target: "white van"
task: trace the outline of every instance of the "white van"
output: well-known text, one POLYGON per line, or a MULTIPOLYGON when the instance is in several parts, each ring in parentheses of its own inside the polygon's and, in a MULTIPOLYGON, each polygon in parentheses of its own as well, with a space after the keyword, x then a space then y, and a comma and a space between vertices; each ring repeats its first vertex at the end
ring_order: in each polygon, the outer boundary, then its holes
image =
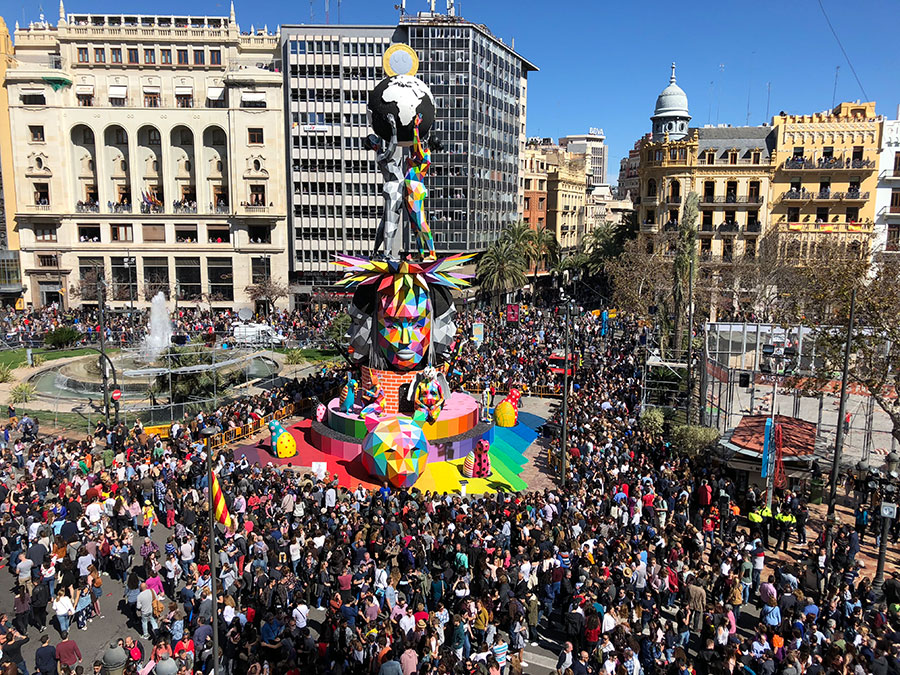
POLYGON ((284 344, 285 338, 277 333, 274 328, 266 324, 252 323, 244 323, 233 326, 233 335, 236 343, 240 344, 255 345, 266 345, 264 346, 276 345, 280 346, 284 344))

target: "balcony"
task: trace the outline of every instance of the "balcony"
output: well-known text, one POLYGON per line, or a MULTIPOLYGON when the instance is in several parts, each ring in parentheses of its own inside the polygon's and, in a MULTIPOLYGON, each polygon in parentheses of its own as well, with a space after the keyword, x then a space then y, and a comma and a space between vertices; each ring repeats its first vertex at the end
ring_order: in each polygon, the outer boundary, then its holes
POLYGON ((701 203, 708 204, 720 204, 751 205, 757 205, 763 202, 762 196, 754 195, 739 195, 728 193, 730 194, 716 196, 706 195, 701 199, 701 203))
POLYGON ((269 207, 264 205, 245 205, 244 209, 246 213, 269 213, 269 207))
POLYGON ((833 222, 829 223, 819 222, 795 222, 781 223, 779 227, 782 231, 786 230, 790 232, 799 233, 817 233, 872 234, 874 227, 873 221, 846 221, 844 222, 833 222))
POLYGON ((681 203, 682 199, 680 195, 669 195, 666 199, 667 204, 676 205, 681 203))
POLYGON ((670 221, 664 223, 663 230, 667 232, 678 232, 678 225, 677 221, 670 221))
POLYGON ((804 189, 800 190, 793 189, 782 193, 779 201, 807 201, 813 198, 813 194, 804 189))
POLYGON ((650 221, 646 221, 641 224, 641 232, 654 234, 659 231, 659 225, 655 222, 650 221))
POLYGON ((75 213, 100 213, 100 208, 98 202, 90 202, 90 203, 78 201, 75 206, 75 213))
POLYGON ((706 233, 707 234, 711 234, 715 232, 715 229, 712 223, 702 223, 699 227, 698 232, 702 234, 706 233))
POLYGON ((812 194, 812 199, 818 201, 838 201, 840 197, 838 196, 842 193, 837 192, 833 192, 829 189, 824 189, 812 194))
POLYGON ((761 232, 761 223, 757 222, 755 223, 748 223, 745 227, 745 233, 751 234, 752 232, 757 234, 761 232))
POLYGON ((857 159, 838 157, 824 157, 814 160, 800 157, 785 160, 781 168, 786 171, 805 170, 868 170, 876 168, 876 164, 873 160, 865 159, 857 159))
POLYGON ((881 172, 879 176, 879 180, 884 181, 900 181, 900 169, 897 168, 893 169, 888 169, 881 172))
POLYGON ((739 232, 740 228, 737 222, 731 221, 726 221, 721 223, 719 227, 719 232, 722 234, 736 234, 739 232))
POLYGON ((164 211, 162 205, 150 204, 143 202, 140 206, 140 210, 141 214, 162 214, 164 211))
POLYGON ((210 210, 217 214, 230 214, 230 207, 226 204, 219 204, 213 209, 212 205, 210 205, 210 210))
POLYGON ((870 194, 869 192, 862 192, 858 190, 849 190, 845 192, 838 193, 840 201, 868 201, 870 194))
POLYGON ((40 212, 52 212, 52 206, 48 203, 45 204, 30 204, 26 206, 29 211, 40 212))
POLYGON ((115 214, 122 213, 132 213, 132 205, 123 203, 116 203, 110 202, 107 206, 107 212, 115 214))
POLYGON ((184 202, 178 202, 173 205, 173 210, 175 214, 197 214, 197 206, 195 202, 188 203, 184 202))
POLYGON ((657 205, 659 202, 659 195, 653 194, 655 195, 648 195, 642 199, 642 205, 657 205))

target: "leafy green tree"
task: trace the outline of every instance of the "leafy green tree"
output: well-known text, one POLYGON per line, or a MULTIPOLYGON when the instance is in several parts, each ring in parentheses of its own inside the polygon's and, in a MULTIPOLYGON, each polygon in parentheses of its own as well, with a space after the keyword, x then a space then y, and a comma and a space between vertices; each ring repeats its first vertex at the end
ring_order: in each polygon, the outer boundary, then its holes
POLYGON ((79 340, 80 336, 79 332, 70 326, 61 326, 45 334, 44 345, 54 349, 62 349, 70 346, 79 340))
MULTIPOLYGON (((231 389, 243 379, 243 369, 213 368, 171 374, 171 403, 181 403, 193 400, 202 400, 226 396, 231 389)), ((189 344, 182 347, 170 347, 161 359, 172 370, 211 365, 214 352, 197 344, 189 344)), ((153 387, 156 393, 169 393, 169 373, 158 375, 153 387)))
POLYGON ((330 340, 335 341, 340 344, 344 342, 345 336, 351 324, 351 317, 347 312, 339 313, 326 329, 326 335, 330 340))

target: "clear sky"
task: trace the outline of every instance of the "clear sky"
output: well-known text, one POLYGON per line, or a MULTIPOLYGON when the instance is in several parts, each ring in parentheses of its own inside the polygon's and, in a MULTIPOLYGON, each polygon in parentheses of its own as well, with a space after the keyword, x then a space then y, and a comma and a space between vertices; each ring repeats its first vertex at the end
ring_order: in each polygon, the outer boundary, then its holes
MULTIPOLYGON (((834 101, 866 98, 822 15, 818 0, 758 0, 749 3, 732 0, 633 0, 617 3, 594 0, 457 0, 457 12, 472 22, 482 23, 503 39, 541 69, 529 77, 527 135, 556 137, 602 127, 610 147, 609 181, 616 182, 619 160, 648 129, 656 96, 668 82, 670 62, 677 62, 678 81, 689 97, 692 124, 747 124, 760 124, 778 112, 809 113, 828 109, 834 101), (840 66, 835 97, 835 66, 840 66)), ((899 0, 821 0, 870 100, 877 100, 879 113, 895 119, 900 98, 900 68, 896 46, 900 13, 899 0)), ((228 0, 183 1, 169 0, 66 0, 66 12, 191 13, 201 15, 228 15, 228 0)), ((310 0, 288 3, 270 0, 235 0, 237 18, 242 28, 310 22, 310 0)), ((392 7, 401 0, 342 0, 330 0, 331 23, 394 24, 399 13, 392 7)), ((0 0, 0 13, 10 26, 37 18, 41 1, 48 19, 56 21, 59 0, 0 0)), ((312 0, 315 24, 325 22, 325 0, 312 0)), ((427 0, 407 0, 407 12, 427 10, 427 0)), ((439 11, 446 7, 446 0, 436 0, 439 11)))

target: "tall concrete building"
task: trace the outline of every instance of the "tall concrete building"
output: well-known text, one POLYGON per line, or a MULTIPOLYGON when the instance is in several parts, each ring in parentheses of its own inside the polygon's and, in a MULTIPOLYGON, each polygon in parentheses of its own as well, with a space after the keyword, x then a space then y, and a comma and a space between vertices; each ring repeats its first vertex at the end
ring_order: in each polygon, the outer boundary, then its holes
POLYGON ((436 99, 437 111, 433 134, 443 143, 443 149, 435 152, 429 181, 429 213, 437 251, 447 252, 481 251, 497 239, 504 226, 517 222, 523 207, 527 86, 527 75, 538 68, 481 25, 456 17, 450 0, 447 15, 430 12, 402 16, 397 32, 420 56, 419 77, 429 85, 436 99))
POLYGON ((370 253, 382 208, 381 175, 376 166, 374 153, 362 144, 370 132, 367 114, 368 92, 383 78, 382 54, 391 43, 395 26, 281 26, 281 50, 284 67, 285 124, 288 143, 288 202, 292 268, 291 283, 294 306, 302 305, 323 291, 341 275, 331 262, 338 253, 370 253))
MULTIPOLYGON (((281 46, 284 64, 286 125, 289 140, 290 210, 294 304, 301 304, 329 295, 341 273, 331 263, 337 253, 370 253, 382 209, 381 178, 372 152, 362 145, 369 132, 367 109, 368 92, 383 78, 382 55, 390 44, 402 41, 417 51, 420 62, 417 76, 429 85, 438 107, 431 137, 441 142, 432 152, 432 163, 425 182, 428 189, 427 212, 438 253, 482 250, 495 240, 504 226, 517 221, 524 201, 524 161, 527 73, 537 69, 482 26, 465 21, 450 10, 444 15, 433 12, 402 16, 399 26, 282 25, 281 46)), ((415 243, 405 240, 404 249, 412 250, 415 243)))
POLYGON ((102 274, 109 283, 108 301, 112 307, 144 306, 160 291, 171 301, 224 307, 253 306, 246 287, 270 279, 287 282, 283 115, 278 35, 263 30, 241 33, 232 8, 230 16, 99 14, 66 14, 61 2, 56 26, 43 20, 15 31, 16 60, 4 79, 9 98, 18 229, 28 302, 36 306, 59 302, 64 306, 96 303, 93 280, 102 274))
POLYGON ((607 147, 605 143, 605 136, 602 129, 591 128, 588 134, 566 136, 558 140, 560 148, 569 152, 588 155, 590 160, 591 174, 588 188, 594 188, 606 184, 607 168, 607 147))

